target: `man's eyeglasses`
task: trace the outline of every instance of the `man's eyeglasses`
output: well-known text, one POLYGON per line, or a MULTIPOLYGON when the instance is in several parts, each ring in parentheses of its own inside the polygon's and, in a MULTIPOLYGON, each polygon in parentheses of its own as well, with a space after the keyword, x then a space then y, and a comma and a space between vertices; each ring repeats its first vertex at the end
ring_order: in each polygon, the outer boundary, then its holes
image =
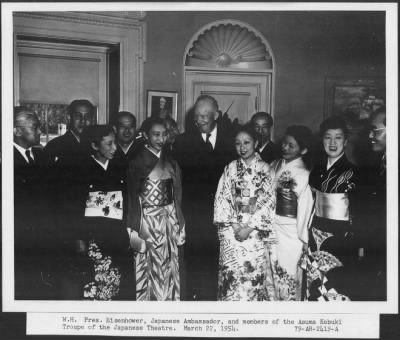
POLYGON ((386 127, 378 128, 373 128, 373 127, 370 129, 370 133, 375 135, 379 133, 381 131, 387 130, 386 129, 386 127))

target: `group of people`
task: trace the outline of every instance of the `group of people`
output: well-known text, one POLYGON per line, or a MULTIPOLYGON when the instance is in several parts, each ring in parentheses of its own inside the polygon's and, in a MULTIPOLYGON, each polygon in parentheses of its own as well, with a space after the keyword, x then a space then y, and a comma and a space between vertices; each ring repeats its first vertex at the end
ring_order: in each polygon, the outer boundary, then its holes
POLYGON ((176 122, 169 118, 151 117, 145 120, 137 133, 135 116, 129 112, 117 112, 110 125, 92 125, 93 106, 88 100, 74 100, 69 106, 69 123, 67 133, 50 141, 44 148, 39 147, 40 123, 36 115, 25 107, 16 107, 14 111, 14 183, 15 299, 63 299, 163 301, 172 300, 269 301, 292 300, 385 300, 386 293, 386 111, 382 109, 372 113, 370 133, 371 150, 378 154, 375 167, 359 169, 347 160, 345 153, 348 136, 347 124, 340 117, 332 116, 321 123, 322 157, 313 155, 315 137, 309 128, 299 125, 288 126, 280 146, 271 141, 272 116, 264 112, 256 112, 249 123, 233 129, 219 123, 218 102, 210 95, 202 95, 195 101, 193 129, 180 135, 176 122))

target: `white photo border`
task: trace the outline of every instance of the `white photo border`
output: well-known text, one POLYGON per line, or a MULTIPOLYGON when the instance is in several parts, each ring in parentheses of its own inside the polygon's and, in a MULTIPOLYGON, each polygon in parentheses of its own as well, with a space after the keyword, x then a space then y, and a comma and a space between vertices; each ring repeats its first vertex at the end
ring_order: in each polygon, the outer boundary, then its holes
POLYGON ((2 200, 2 214, 3 290, 3 311, 16 312, 112 312, 141 313, 190 313, 220 313, 235 312, 256 314, 273 313, 343 313, 398 313, 398 199, 398 152, 397 148, 398 142, 397 130, 398 124, 398 103, 397 92, 398 88, 397 27, 397 4, 383 3, 286 3, 282 4, 276 3, 269 4, 261 3, 209 3, 205 4, 197 3, 67 3, 2 3, 2 155, 2 194, 7 193, 6 199, 2 200), (229 5, 229 11, 259 10, 272 11, 329 11, 333 10, 366 11, 386 11, 386 72, 388 139, 387 159, 388 163, 387 172, 390 183, 387 188, 388 206, 388 241, 387 262, 389 270, 387 274, 388 292, 388 302, 342 302, 332 303, 288 302, 251 303, 239 302, 144 302, 112 301, 108 302, 90 301, 14 301, 13 275, 14 271, 13 256, 13 192, 12 187, 13 179, 12 128, 13 96, 13 66, 13 11, 148 11, 157 10, 192 11, 206 8, 215 11, 226 11, 229 5))

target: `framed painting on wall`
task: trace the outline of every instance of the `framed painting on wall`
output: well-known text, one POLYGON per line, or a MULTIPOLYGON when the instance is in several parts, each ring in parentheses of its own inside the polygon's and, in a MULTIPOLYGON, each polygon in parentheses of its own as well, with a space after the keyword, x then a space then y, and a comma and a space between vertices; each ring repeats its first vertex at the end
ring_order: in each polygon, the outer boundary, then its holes
POLYGON ((346 149, 346 154, 350 162, 358 166, 364 166, 369 159, 370 145, 369 137, 370 125, 369 120, 371 113, 385 105, 386 99, 385 77, 369 78, 355 78, 327 77, 325 83, 325 118, 332 115, 337 115, 344 118, 348 131, 348 143, 346 149))
POLYGON ((147 117, 158 117, 163 118, 172 117, 176 122, 177 118, 177 107, 178 93, 173 91, 167 91, 147 90, 147 117))
POLYGON ((325 82, 325 117, 332 115, 341 115, 348 121, 355 121, 369 118, 370 114, 378 108, 385 105, 386 99, 385 77, 366 78, 326 77, 325 82))

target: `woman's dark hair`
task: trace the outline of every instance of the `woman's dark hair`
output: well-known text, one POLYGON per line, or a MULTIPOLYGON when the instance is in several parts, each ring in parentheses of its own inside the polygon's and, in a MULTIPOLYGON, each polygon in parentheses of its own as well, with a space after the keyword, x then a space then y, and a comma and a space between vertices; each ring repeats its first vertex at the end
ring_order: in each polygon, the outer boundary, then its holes
POLYGON ((285 134, 294 138, 298 144, 301 150, 303 150, 307 148, 309 150, 311 146, 313 137, 311 130, 307 127, 302 125, 292 125, 294 126, 289 126, 286 130, 285 134))
POLYGON ((235 137, 235 139, 237 135, 242 132, 247 134, 251 137, 252 137, 255 142, 258 141, 258 135, 251 125, 250 124, 247 124, 239 126, 237 130, 236 129, 235 137))
POLYGON ((150 117, 143 121, 143 122, 141 126, 140 131, 145 133, 148 135, 151 129, 154 125, 161 125, 165 127, 167 129, 165 122, 165 120, 158 117, 150 117))
POLYGON ((303 161, 309 170, 311 166, 312 154, 313 135, 311 130, 307 127, 302 125, 294 125, 288 127, 285 132, 286 135, 294 138, 299 146, 301 151, 307 148, 307 152, 302 156, 303 161))
POLYGON ((103 138, 111 134, 115 134, 114 130, 113 130, 112 126, 108 125, 93 125, 95 126, 90 126, 86 128, 82 134, 81 139, 82 144, 89 153, 93 154, 94 151, 90 144, 94 143, 97 147, 98 146, 103 138))
POLYGON ((345 120, 342 117, 338 116, 331 116, 323 121, 320 125, 320 135, 323 136, 327 130, 334 129, 341 129, 346 137, 346 139, 348 135, 348 131, 345 120))

